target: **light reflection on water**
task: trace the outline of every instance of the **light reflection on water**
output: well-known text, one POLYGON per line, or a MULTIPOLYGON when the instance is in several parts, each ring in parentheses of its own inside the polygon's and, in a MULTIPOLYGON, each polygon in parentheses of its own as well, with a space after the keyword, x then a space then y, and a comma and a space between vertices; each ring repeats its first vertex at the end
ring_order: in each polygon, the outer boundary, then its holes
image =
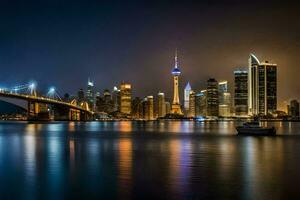
POLYGON ((124 197, 128 198, 132 196, 130 196, 130 192, 132 188, 132 141, 129 139, 123 139, 119 140, 119 148, 118 146, 119 159, 118 163, 119 171, 118 177, 119 181, 118 186, 120 194, 119 197, 124 197))
POLYGON ((0 199, 50 199, 83 198, 88 197, 97 198, 190 198, 217 199, 221 198, 234 199, 276 199, 294 197, 298 195, 300 156, 300 139, 299 135, 300 123, 292 122, 269 122, 264 125, 277 127, 278 137, 241 137, 235 135, 235 122, 194 122, 188 121, 136 122, 124 121, 122 122, 93 122, 81 123, 77 122, 45 123, 0 123, 0 199))

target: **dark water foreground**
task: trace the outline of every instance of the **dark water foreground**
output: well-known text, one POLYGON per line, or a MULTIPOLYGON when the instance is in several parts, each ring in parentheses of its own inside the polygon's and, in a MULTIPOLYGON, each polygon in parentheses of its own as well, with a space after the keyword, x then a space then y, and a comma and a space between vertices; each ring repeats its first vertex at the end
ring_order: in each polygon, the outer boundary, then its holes
POLYGON ((300 199, 300 123, 294 122, 281 123, 277 122, 270 125, 276 125, 279 136, 273 137, 246 137, 236 136, 235 122, 204 123, 186 122, 124 122, 48 123, 44 124, 30 123, 2 122, 0 126, 0 199, 125 199, 129 198, 142 199, 148 198, 157 199, 300 199))

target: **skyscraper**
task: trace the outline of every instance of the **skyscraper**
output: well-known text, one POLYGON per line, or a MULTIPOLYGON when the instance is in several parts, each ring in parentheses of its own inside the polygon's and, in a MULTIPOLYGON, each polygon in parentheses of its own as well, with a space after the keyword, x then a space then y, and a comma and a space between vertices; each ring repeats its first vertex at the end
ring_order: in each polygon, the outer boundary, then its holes
POLYGON ((121 83, 120 88, 120 112, 124 114, 129 115, 131 114, 131 84, 125 83, 121 83))
POLYGON ((276 111, 277 107, 277 64, 271 64, 267 61, 261 63, 253 54, 250 54, 249 62, 248 83, 248 97, 249 115, 265 115, 270 114, 276 111))
POLYGON ((244 70, 235 70, 234 73, 234 101, 235 115, 238 116, 247 116, 248 114, 248 71, 244 70))
POLYGON ((219 116, 224 117, 229 117, 231 114, 231 96, 228 90, 228 82, 226 81, 220 81, 218 85, 219 95, 219 116))
POLYGON ((198 92, 195 96, 195 112, 197 113, 195 113, 197 117, 202 116, 207 116, 207 90, 201 90, 199 94, 198 92))
POLYGON ((95 103, 96 105, 96 111, 99 112, 105 112, 105 103, 104 98, 100 97, 102 96, 97 96, 96 99, 95 103))
POLYGON ((105 89, 103 93, 104 100, 107 102, 109 102, 111 99, 111 95, 109 90, 107 89, 105 89))
POLYGON ((184 90, 184 110, 186 114, 189 112, 189 100, 191 88, 189 81, 186 85, 185 89, 184 90))
POLYGON ((165 117, 166 113, 166 108, 165 97, 164 93, 160 92, 158 94, 158 102, 157 100, 158 106, 157 105, 158 109, 158 117, 165 117))
POLYGON ((191 90, 190 89, 189 96, 189 106, 188 113, 188 117, 195 117, 195 92, 191 90))
POLYGON ((228 92, 224 92, 222 95, 222 101, 221 105, 219 102, 219 116, 224 117, 230 117, 231 115, 231 94, 228 92))
POLYGON ((77 97, 78 95, 78 102, 80 103, 84 101, 85 99, 84 90, 81 88, 78 92, 77 97))
POLYGON ((291 99, 290 104, 288 107, 288 115, 292 117, 292 119, 298 119, 299 117, 299 102, 296 100, 292 100, 291 99))
POLYGON ((113 107, 113 111, 120 111, 120 90, 115 86, 113 89, 112 95, 113 107))
POLYGON ((113 108, 113 103, 110 92, 108 89, 105 89, 103 94, 104 106, 103 104, 104 110, 104 112, 108 113, 112 113, 114 111, 113 108))
POLYGON ((153 120, 154 118, 154 101, 153 96, 147 96, 146 100, 147 104, 146 102, 147 107, 146 105, 147 112, 146 112, 147 114, 145 119, 148 120, 153 120))
POLYGON ((86 99, 90 109, 93 110, 95 110, 95 104, 94 89, 94 82, 93 82, 89 79, 88 78, 87 88, 86 95, 86 99))
POLYGON ((207 115, 209 116, 218 117, 219 113, 219 111, 218 107, 219 103, 218 98, 219 100, 218 91, 218 83, 215 79, 211 78, 207 80, 207 115))
POLYGON ((218 84, 219 95, 220 94, 228 92, 228 81, 220 81, 218 84))
POLYGON ((172 69, 173 81, 174 92, 173 95, 173 102, 171 108, 171 113, 173 114, 177 114, 182 115, 183 113, 182 114, 179 98, 179 77, 181 73, 178 67, 178 63, 177 52, 176 50, 175 57, 175 66, 173 70, 172 69))
POLYGON ((166 114, 172 113, 171 112, 171 105, 169 101, 167 101, 165 102, 166 110, 166 114))
POLYGON ((142 100, 138 97, 135 97, 132 101, 132 118, 135 119, 139 119, 143 118, 143 115, 141 113, 142 100))

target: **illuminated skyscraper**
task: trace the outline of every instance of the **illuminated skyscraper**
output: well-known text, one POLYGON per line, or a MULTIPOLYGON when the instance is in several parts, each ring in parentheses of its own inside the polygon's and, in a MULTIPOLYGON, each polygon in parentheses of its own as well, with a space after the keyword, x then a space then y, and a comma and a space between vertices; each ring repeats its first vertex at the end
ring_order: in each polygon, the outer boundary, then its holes
POLYGON ((141 119, 147 120, 148 114, 149 116, 148 111, 149 113, 148 106, 147 97, 146 97, 142 100, 141 104, 140 113, 141 119))
POLYGON ((131 84, 126 83, 122 83, 120 86, 120 112, 124 114, 129 115, 131 114, 131 84))
POLYGON ((195 111, 196 113, 195 108, 195 92, 191 90, 190 89, 189 96, 189 106, 188 113, 188 117, 195 117, 195 111))
POLYGON ((184 109, 185 113, 188 113, 189 109, 189 100, 191 88, 190 83, 188 82, 184 90, 184 109))
POLYGON ((146 101, 147 102, 146 105, 147 105, 146 107, 147 111, 147 115, 145 119, 148 120, 153 120, 154 118, 154 103, 153 96, 147 96, 146 101))
POLYGON ((115 86, 113 89, 112 95, 113 107, 113 111, 120 111, 120 90, 115 86))
POLYGON ((219 97, 219 116, 224 117, 229 117, 231 114, 230 107, 231 109, 231 96, 229 92, 228 91, 228 82, 226 81, 221 81, 218 83, 219 97))
POLYGON ((160 92, 158 94, 158 102, 157 100, 158 107, 157 105, 158 109, 158 117, 165 117, 166 113, 166 108, 165 97, 164 93, 160 92))
POLYGON ((299 117, 299 102, 296 100, 292 100, 291 99, 290 104, 288 107, 288 115, 292 117, 292 119, 298 119, 299 117))
POLYGON ((92 82, 89 78, 88 81, 86 95, 86 99, 90 109, 93 110, 95 110, 95 104, 94 89, 94 82, 92 82))
POLYGON ((173 114, 177 114, 182 115, 183 113, 182 114, 179 98, 179 77, 181 73, 178 67, 178 63, 177 52, 176 50, 175 57, 175 66, 173 70, 172 69, 173 81, 173 88, 174 86, 173 92, 174 90, 173 97, 173 102, 171 108, 171 113, 173 114))
POLYGON ((218 117, 219 113, 218 104, 219 106, 218 84, 218 83, 215 79, 211 78, 207 80, 207 115, 209 116, 218 117))
POLYGON ((249 115, 265 115, 270 114, 276 111, 277 107, 277 64, 271 64, 267 61, 262 63, 252 54, 250 54, 249 62, 248 83, 248 97, 249 115))
POLYGON ((219 104, 219 116, 224 117, 230 117, 231 115, 231 94, 228 92, 224 92, 222 95, 222 102, 223 100, 222 104, 219 104))
POLYGON ((228 81, 220 81, 218 84, 219 95, 220 94, 227 92, 228 92, 228 81))
POLYGON ((235 115, 238 116, 247 116, 248 114, 248 71, 244 70, 235 70, 234 73, 234 83, 235 87, 234 92, 234 101, 235 115))
POLYGON ((199 94, 198 92, 195 96, 195 115, 199 117, 200 116, 207 116, 207 90, 201 90, 199 94))

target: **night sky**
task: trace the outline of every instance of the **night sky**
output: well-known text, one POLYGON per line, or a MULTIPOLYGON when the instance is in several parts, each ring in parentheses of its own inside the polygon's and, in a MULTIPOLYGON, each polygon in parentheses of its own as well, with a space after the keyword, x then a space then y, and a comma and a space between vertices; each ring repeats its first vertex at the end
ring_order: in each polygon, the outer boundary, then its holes
POLYGON ((0 84, 10 86, 16 84, 36 80, 41 88, 45 90, 52 85, 58 88, 58 92, 75 94, 79 88, 85 88, 88 77, 95 81, 97 90, 109 89, 123 81, 133 83, 134 96, 155 95, 159 91, 167 92, 167 96, 171 96, 172 88, 172 78, 170 72, 174 65, 173 58, 175 49, 178 48, 180 67, 182 72, 181 81, 182 88, 189 80, 193 89, 197 91, 204 88, 207 79, 212 76, 218 80, 229 80, 232 86, 234 68, 247 66, 249 53, 254 53, 261 61, 266 60, 278 64, 278 94, 279 100, 287 100, 291 98, 300 98, 300 86, 299 82, 300 68, 300 18, 299 5, 285 1, 261 3, 257 1, 207 1, 182 2, 166 1, 162 2, 156 1, 127 1, 55 1, 15 1, 9 0, 0 2, 0 84))

